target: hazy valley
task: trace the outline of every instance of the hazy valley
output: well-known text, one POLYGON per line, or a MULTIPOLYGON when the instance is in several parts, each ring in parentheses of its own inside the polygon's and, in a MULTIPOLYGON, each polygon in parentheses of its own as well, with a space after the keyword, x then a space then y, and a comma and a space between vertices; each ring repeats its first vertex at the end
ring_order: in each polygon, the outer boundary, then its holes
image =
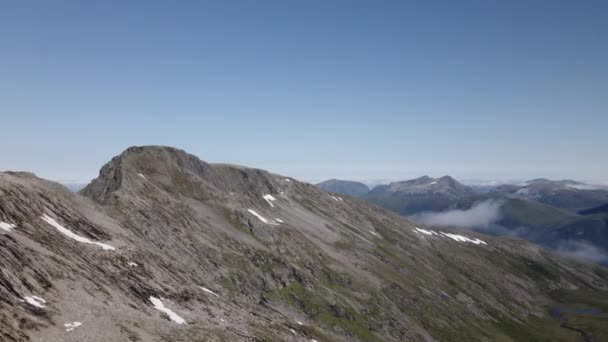
POLYGON ((416 179, 375 186, 366 192, 359 190, 364 184, 358 182, 334 180, 317 184, 320 188, 338 193, 353 195, 413 219, 417 222, 439 227, 449 227, 476 231, 494 235, 505 235, 521 237, 562 253, 594 262, 608 263, 608 188, 568 180, 556 181, 545 179, 536 179, 517 185, 504 185, 477 187, 464 185, 449 176, 434 178, 424 176, 416 179), (357 193, 348 190, 353 186, 357 187, 357 193))

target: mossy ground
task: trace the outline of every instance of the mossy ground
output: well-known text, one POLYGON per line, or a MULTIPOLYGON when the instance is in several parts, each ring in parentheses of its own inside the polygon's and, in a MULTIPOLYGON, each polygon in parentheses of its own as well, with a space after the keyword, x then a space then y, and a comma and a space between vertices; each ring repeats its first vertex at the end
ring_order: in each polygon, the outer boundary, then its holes
POLYGON ((313 291, 305 288, 300 283, 291 283, 287 287, 279 289, 268 294, 269 298, 279 299, 292 306, 297 307, 303 311, 311 318, 328 328, 334 328, 338 327, 362 341, 382 341, 369 328, 365 318, 355 309, 344 303, 331 302, 325 299, 324 295, 314 291, 322 291, 321 289, 313 291))
POLYGON ((567 290, 562 289, 551 293, 551 297, 556 301, 556 305, 560 305, 572 309, 588 309, 597 310, 599 313, 590 313, 567 311, 562 312, 562 318, 567 321, 568 326, 584 331, 590 335, 594 341, 608 341, 608 291, 600 292, 596 290, 587 289, 567 290))

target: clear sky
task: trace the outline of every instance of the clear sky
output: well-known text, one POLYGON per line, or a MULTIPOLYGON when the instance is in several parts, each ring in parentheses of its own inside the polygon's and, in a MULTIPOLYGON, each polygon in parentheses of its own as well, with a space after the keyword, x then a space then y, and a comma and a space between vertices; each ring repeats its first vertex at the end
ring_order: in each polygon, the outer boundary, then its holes
POLYGON ((0 170, 28 170, 48 179, 86 181, 96 176, 101 165, 129 146, 155 144, 178 146, 210 162, 228 162, 258 167, 309 181, 330 178, 361 179, 399 179, 423 175, 486 179, 567 178, 608 181, 608 1, 509 0, 447 1, 363 1, 351 0, 293 1, 15 1, 0 1, 0 170))

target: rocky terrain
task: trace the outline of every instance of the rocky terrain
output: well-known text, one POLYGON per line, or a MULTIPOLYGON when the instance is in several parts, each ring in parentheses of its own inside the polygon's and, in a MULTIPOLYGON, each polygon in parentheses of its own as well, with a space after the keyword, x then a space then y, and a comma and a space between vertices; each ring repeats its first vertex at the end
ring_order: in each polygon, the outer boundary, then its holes
POLYGON ((608 338, 605 304, 608 300, 608 272, 604 267, 565 259, 522 240, 427 228, 389 211, 351 197, 328 192, 285 176, 245 167, 208 163, 173 147, 131 147, 102 167, 99 176, 78 194, 28 173, 0 173, 0 339, 4 341, 519 341, 528 340, 573 341, 589 337, 598 341, 608 338), (569 313, 551 316, 550 310, 557 306, 594 308, 593 315, 569 313))

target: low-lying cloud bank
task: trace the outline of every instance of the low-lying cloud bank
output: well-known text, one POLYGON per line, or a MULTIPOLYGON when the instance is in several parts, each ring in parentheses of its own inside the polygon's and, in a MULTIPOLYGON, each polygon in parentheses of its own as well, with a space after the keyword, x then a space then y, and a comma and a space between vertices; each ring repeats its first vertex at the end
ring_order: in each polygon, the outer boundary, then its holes
POLYGON ((550 242, 531 239, 531 232, 527 227, 509 228, 503 226, 497 223, 502 219, 501 207, 505 203, 501 200, 491 199, 474 204, 470 209, 464 210, 457 209, 440 212, 426 212, 411 216, 412 219, 419 223, 431 226, 446 226, 472 230, 490 235, 501 236, 515 236, 529 240, 544 246, 556 252, 565 256, 582 260, 608 265, 608 252, 586 241, 565 240, 550 242))
POLYGON ((557 245, 555 249, 560 254, 570 257, 594 262, 599 263, 608 264, 608 255, 606 252, 590 243, 582 241, 565 241, 557 245))
POLYGON ((411 218, 420 223, 435 226, 451 226, 465 228, 484 228, 491 227, 502 218, 501 207, 503 202, 499 200, 487 200, 473 205, 470 209, 464 210, 455 209, 442 212, 426 212, 415 215, 411 218))
POLYGON ((605 189, 605 187, 599 185, 587 184, 568 184, 567 187, 579 190, 596 190, 605 189))

